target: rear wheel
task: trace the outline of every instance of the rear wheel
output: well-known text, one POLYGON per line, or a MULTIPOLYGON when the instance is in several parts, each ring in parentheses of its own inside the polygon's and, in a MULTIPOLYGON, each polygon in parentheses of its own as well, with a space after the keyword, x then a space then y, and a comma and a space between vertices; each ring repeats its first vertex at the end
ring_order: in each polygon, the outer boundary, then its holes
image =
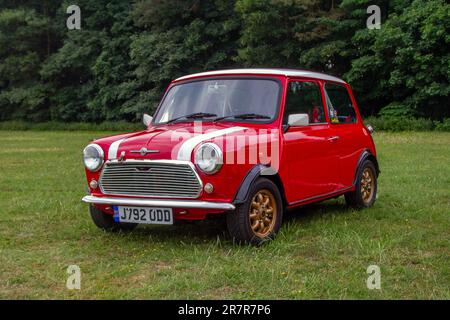
POLYGON ((263 178, 259 178, 252 186, 250 190, 248 200, 244 203, 236 208, 236 210, 227 214, 227 226, 230 233, 234 240, 240 243, 247 243, 257 245, 273 239, 279 230, 281 224, 283 211, 282 200, 280 193, 276 185, 270 180, 263 178))
POLYGON ((120 223, 114 221, 113 215, 107 214, 103 212, 99 209, 93 205, 89 206, 91 217, 95 225, 99 228, 106 231, 130 231, 134 229, 138 224, 126 223, 120 223))
POLYGON ((357 208, 362 208, 369 207, 373 205, 376 199, 377 189, 377 177, 376 170, 375 166, 372 161, 367 160, 362 164, 361 168, 358 172, 357 180, 354 191, 346 193, 345 197, 347 205, 357 208))

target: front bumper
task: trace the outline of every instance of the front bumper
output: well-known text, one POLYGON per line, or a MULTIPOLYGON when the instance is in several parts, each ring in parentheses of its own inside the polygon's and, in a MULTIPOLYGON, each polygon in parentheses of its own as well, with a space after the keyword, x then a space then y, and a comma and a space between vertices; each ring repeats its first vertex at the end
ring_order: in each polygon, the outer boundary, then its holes
POLYGON ((230 203, 217 202, 213 202, 193 200, 157 200, 141 198, 112 198, 104 197, 86 196, 81 200, 87 203, 105 205, 116 205, 131 206, 154 207, 182 208, 189 209, 193 208, 198 209, 223 210, 234 210, 235 206, 230 203))

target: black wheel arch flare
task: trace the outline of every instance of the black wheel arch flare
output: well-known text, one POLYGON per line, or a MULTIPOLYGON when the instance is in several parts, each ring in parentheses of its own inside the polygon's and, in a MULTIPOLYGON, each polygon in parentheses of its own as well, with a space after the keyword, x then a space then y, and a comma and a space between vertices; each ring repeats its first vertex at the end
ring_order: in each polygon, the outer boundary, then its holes
POLYGON ((272 171, 272 169, 266 165, 258 164, 251 168, 241 183, 239 188, 234 197, 233 204, 238 205, 244 203, 248 200, 250 187, 259 177, 263 177, 268 179, 272 181, 278 188, 282 197, 283 201, 283 205, 287 205, 283 184, 280 177, 279 177, 278 173, 272 171))
POLYGON ((357 179, 361 170, 362 170, 362 164, 363 164, 365 160, 370 160, 374 164, 376 171, 376 176, 378 177, 381 172, 379 168, 379 165, 377 159, 372 153, 369 149, 365 149, 361 154, 358 160, 356 167, 355 174, 353 182, 353 185, 356 185, 357 179))

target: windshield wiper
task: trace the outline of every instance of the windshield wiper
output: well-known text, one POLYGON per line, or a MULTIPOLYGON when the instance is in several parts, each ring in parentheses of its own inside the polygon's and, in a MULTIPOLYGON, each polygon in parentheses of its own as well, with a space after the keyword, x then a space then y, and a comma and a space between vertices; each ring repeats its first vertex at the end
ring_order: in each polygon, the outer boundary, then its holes
POLYGON ((212 121, 215 122, 220 121, 222 120, 231 118, 232 119, 268 119, 272 118, 270 116, 252 113, 246 113, 248 114, 231 115, 220 117, 217 118, 212 121))
POLYGON ((199 119, 212 117, 216 117, 217 115, 218 114, 199 112, 195 113, 194 113, 178 117, 177 117, 166 122, 166 124, 169 124, 182 119, 199 119))

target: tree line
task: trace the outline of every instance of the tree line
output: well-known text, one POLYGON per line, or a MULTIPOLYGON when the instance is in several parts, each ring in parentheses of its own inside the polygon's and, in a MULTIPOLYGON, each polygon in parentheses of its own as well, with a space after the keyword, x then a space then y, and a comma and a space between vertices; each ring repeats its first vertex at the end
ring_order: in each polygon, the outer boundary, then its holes
POLYGON ((143 112, 151 113, 171 80, 185 74, 208 70, 241 67, 272 67, 310 69, 342 77, 352 85, 364 116, 405 117, 423 117, 436 120, 450 117, 449 95, 450 91, 450 5, 444 0, 385 0, 377 1, 355 0, 146 0, 135 1, 115 0, 73 0, 69 1, 41 0, 0 0, 0 121, 15 120, 33 121, 96 122, 121 120, 134 121, 140 118, 143 112), (81 30, 69 30, 66 25, 68 7, 74 4, 81 8, 81 30), (367 8, 375 3, 381 10, 381 29, 369 29, 366 25, 368 17, 367 8))

